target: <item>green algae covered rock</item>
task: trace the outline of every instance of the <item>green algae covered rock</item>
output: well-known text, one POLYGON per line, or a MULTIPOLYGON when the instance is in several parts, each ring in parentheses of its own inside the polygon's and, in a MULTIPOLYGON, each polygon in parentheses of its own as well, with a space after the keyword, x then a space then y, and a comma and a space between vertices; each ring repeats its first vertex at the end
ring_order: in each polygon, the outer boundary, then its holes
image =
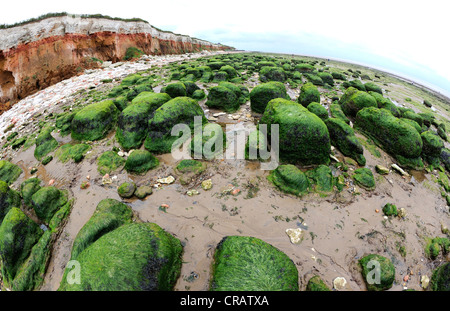
POLYGON ((69 144, 65 144, 58 149, 55 153, 59 160, 64 163, 71 159, 76 163, 80 162, 84 157, 87 151, 91 149, 91 145, 80 143, 82 144, 77 144, 73 145, 69 144))
POLYGON ((258 113, 264 113, 267 105, 272 99, 279 98, 289 99, 289 96, 287 94, 286 89, 283 83, 275 81, 264 83, 258 85, 254 87, 250 93, 251 110, 258 113))
POLYGON ((369 107, 378 107, 377 102, 374 97, 367 93, 363 91, 359 91, 353 87, 349 87, 345 92, 343 96, 341 97, 340 102, 343 112, 348 116, 355 117, 358 111, 364 108, 369 107))
POLYGON ((180 161, 177 165, 174 170, 175 172, 179 177, 180 183, 184 185, 189 183, 197 176, 202 173, 206 170, 206 163, 197 160, 189 159, 185 159, 180 161))
POLYGON ((46 126, 41 129, 41 130, 35 141, 36 147, 34 153, 35 158, 40 161, 49 153, 56 149, 58 147, 58 143, 56 139, 51 135, 52 130, 53 132, 53 127, 51 126, 46 126))
POLYGON ((249 95, 248 89, 243 85, 237 85, 233 83, 224 81, 219 83, 219 86, 222 86, 227 88, 234 92, 239 103, 239 105, 240 105, 244 104, 247 100, 249 95))
POLYGON ((40 183, 41 185, 41 181, 40 179, 35 177, 36 178, 30 178, 21 183, 20 188, 20 194, 24 201, 24 202, 27 206, 31 206, 31 201, 32 195, 38 191, 41 188, 40 183))
POLYGON ((72 133, 71 134, 73 139, 81 141, 92 141, 102 139, 115 125, 119 111, 112 100, 103 101, 88 105, 75 114, 71 124, 72 133))
POLYGON ((296 266, 288 256, 273 246, 257 238, 244 236, 227 236, 217 245, 214 258, 212 277, 210 284, 210 290, 215 291, 298 291, 298 272, 296 266))
POLYGON ((193 96, 189 96, 192 98, 196 100, 202 100, 206 98, 206 92, 205 94, 204 90, 198 89, 200 90, 195 90, 192 95, 193 96))
POLYGON ((311 102, 307 107, 308 110, 316 115, 324 121, 329 118, 328 111, 325 107, 320 104, 316 102, 311 102))
POLYGON ((317 75, 323 82, 331 86, 334 86, 334 81, 333 77, 330 73, 324 72, 318 72, 317 75))
POLYGON ((128 172, 140 174, 143 174, 159 165, 159 160, 149 152, 145 150, 134 150, 128 157, 125 163, 125 168, 128 172))
POLYGON ((286 73, 283 68, 279 67, 265 66, 266 67, 262 67, 259 73, 259 75, 261 82, 276 81, 281 82, 285 82, 287 78, 286 73))
POLYGON ((320 103, 320 93, 317 88, 316 86, 311 83, 305 83, 300 89, 300 93, 298 99, 298 103, 306 107, 311 103, 314 102, 320 103))
POLYGON ((314 276, 310 278, 307 284, 306 291, 331 291, 330 289, 325 283, 319 276, 314 276))
POLYGON ((165 91, 171 98, 182 97, 187 96, 186 90, 186 86, 181 82, 174 82, 176 83, 172 83, 166 86, 165 91))
POLYGON ((309 191, 310 185, 309 181, 306 175, 299 169, 295 166, 291 164, 287 164, 285 165, 279 165, 276 169, 272 171, 268 177, 269 180, 281 190, 284 192, 296 195, 297 196, 301 196, 305 194, 309 191))
POLYGON ((381 93, 376 92, 372 91, 368 91, 369 94, 373 97, 374 97, 377 103, 378 108, 383 108, 390 111, 395 117, 400 117, 401 115, 400 111, 397 107, 392 101, 387 98, 383 97, 381 93))
POLYGON ((191 130, 194 129, 195 122, 195 117, 199 117, 201 124, 206 124, 207 120, 202 109, 195 99, 187 97, 177 97, 167 102, 155 111, 153 116, 148 123, 148 134, 144 144, 145 148, 150 151, 156 153, 171 153, 172 145, 177 139, 179 144, 184 142, 179 141, 179 136, 172 136, 171 133, 173 127, 178 124, 187 124, 191 130))
POLYGON ((375 180, 372 171, 368 168, 359 168, 354 171, 354 175, 352 177, 356 183, 358 185, 363 188, 367 190, 371 190, 375 189, 375 180))
POLYGON ((258 159, 264 161, 264 160, 268 160, 267 158, 263 159, 262 159, 261 155, 265 152, 267 155, 268 153, 268 149, 266 140, 264 139, 263 132, 262 134, 259 130, 255 130, 251 132, 250 133, 247 140, 245 148, 245 159, 248 160, 256 160, 258 159))
POLYGON ((364 150, 362 145, 355 135, 353 130, 348 124, 341 120, 336 118, 328 118, 325 122, 329 132, 332 145, 336 146, 344 155, 350 157, 358 162, 358 164, 364 166, 366 162, 366 160, 363 154, 364 150))
POLYGON ((362 270, 362 275, 369 291, 379 291, 386 290, 392 287, 392 285, 395 279, 395 268, 391 261, 387 258, 380 255, 374 254, 369 255, 365 256, 359 260, 359 264, 362 270))
POLYGON ((153 193, 152 187, 151 186, 143 185, 138 187, 134 193, 135 196, 140 199, 145 199, 145 198, 153 193))
POLYGON ((133 182, 123 182, 118 188, 118 194, 123 198, 131 198, 136 190, 136 184, 133 182))
POLYGON ((421 134, 423 145, 422 153, 423 157, 428 163, 432 164, 439 165, 440 161, 439 158, 443 148, 444 148, 444 142, 437 134, 430 130, 429 130, 422 133, 421 134))
POLYGON ((382 95, 383 93, 381 87, 376 84, 373 82, 368 82, 364 84, 364 86, 367 92, 374 92, 378 93, 382 95))
POLYGON ((17 271, 14 279, 11 285, 12 291, 30 291, 35 289, 43 283, 47 266, 51 254, 54 236, 51 231, 47 229, 32 248, 29 256, 17 271))
POLYGON ((446 262, 434 270, 430 281, 430 288, 434 291, 450 291, 450 262, 446 262))
POLYGON ((10 188, 7 183, 1 180, 0 181, 0 224, 1 224, 4 218, 11 208, 15 207, 20 208, 21 204, 20 196, 19 195, 15 190, 10 188))
POLYGON ((226 72, 228 76, 228 79, 232 79, 238 76, 238 74, 235 68, 229 65, 225 65, 220 68, 220 71, 226 72))
POLYGON ((4 283, 9 284, 12 282, 19 268, 24 262, 30 253, 33 246, 39 239, 43 233, 43 230, 32 220, 18 208, 13 207, 7 213, 0 227, 0 257, 2 264, 0 267, 4 283))
POLYGON ((68 281, 70 269, 66 269, 65 274, 59 288, 60 291, 141 291, 158 290, 162 291, 172 290, 180 274, 182 254, 182 246, 180 241, 154 223, 132 223, 123 225, 105 234, 87 247, 76 257, 80 265, 80 284, 68 281))
POLYGON ((116 229, 124 224, 131 223, 133 214, 131 209, 125 204, 117 200, 108 198, 109 199, 104 199, 99 202, 94 213, 78 233, 73 243, 71 255, 71 260, 77 259, 79 254, 103 235, 116 229))
POLYGON ((314 191, 320 194, 325 194, 333 191, 334 180, 331 169, 325 165, 320 165, 312 170, 306 171, 306 176, 312 180, 313 187, 314 191))
POLYGON ((59 189, 53 186, 47 186, 41 188, 32 195, 31 200, 32 205, 35 212, 39 219, 48 224, 54 215, 60 208, 66 204, 68 200, 68 196, 66 192, 59 189))
POLYGON ((284 99, 279 98, 270 101, 261 119, 259 124, 267 124, 268 141, 271 141, 271 125, 275 124, 279 124, 279 150, 281 159, 291 162, 298 162, 305 165, 314 164, 328 164, 330 160, 329 156, 331 148, 328 130, 324 122, 317 116, 309 111, 300 104, 284 99))
POLYGON ((97 163, 98 167, 97 168, 100 174, 105 175, 105 174, 109 174, 114 171, 124 166, 126 160, 118 155, 117 152, 111 151, 106 151, 98 158, 97 163))
POLYGON ((148 120, 151 113, 158 108, 144 101, 136 103, 129 106, 122 111, 118 118, 116 133, 116 137, 119 143, 125 150, 134 149, 138 149, 142 144, 147 134, 147 130, 148 120))
POLYGON ((143 92, 142 92, 131 101, 130 105, 146 103, 150 106, 149 110, 152 112, 171 99, 171 97, 166 93, 143 92))
POLYGON ((398 215, 398 211, 396 205, 389 203, 388 203, 384 205, 383 209, 382 209, 384 214, 387 216, 396 216, 398 215))
POLYGON ((55 123, 55 127, 60 130, 60 135, 63 137, 71 133, 71 124, 72 120, 76 113, 75 111, 72 112, 66 112, 59 115, 56 119, 55 123))
POLYGON ((423 166, 420 156, 422 152, 423 143, 420 135, 412 126, 393 116, 390 112, 385 109, 381 109, 370 107, 359 111, 356 117, 355 127, 361 130, 368 135, 379 145, 386 151, 392 155, 398 160, 400 164, 413 168, 423 166))
POLYGON ((17 165, 5 160, 0 160, 0 180, 6 182, 7 184, 11 184, 15 181, 16 181, 18 177, 22 174, 22 169, 17 165))
POLYGON ((215 86, 210 89, 207 97, 208 99, 205 104, 211 108, 218 108, 223 110, 227 112, 234 112, 239 109, 240 104, 236 95, 232 90, 224 86, 218 85, 220 86, 215 86))
POLYGON ((350 123, 350 120, 347 118, 342 110, 341 106, 338 104, 334 103, 330 105, 330 113, 333 118, 336 118, 341 120, 348 124, 350 123))

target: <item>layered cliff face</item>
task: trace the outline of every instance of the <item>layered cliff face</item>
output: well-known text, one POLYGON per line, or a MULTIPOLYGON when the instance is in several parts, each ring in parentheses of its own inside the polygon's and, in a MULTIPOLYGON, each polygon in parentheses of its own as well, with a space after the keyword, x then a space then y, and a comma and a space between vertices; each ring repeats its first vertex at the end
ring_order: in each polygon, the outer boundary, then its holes
POLYGON ((73 76, 87 68, 95 68, 101 64, 94 59, 116 62, 124 58, 126 51, 129 47, 136 47, 148 54, 176 54, 194 52, 202 50, 222 50, 228 47, 202 40, 159 30, 144 21, 132 22, 99 18, 85 18, 70 16, 47 18, 36 22, 12 28, 0 30, 0 113, 8 109, 15 101, 19 100, 36 91, 73 76))

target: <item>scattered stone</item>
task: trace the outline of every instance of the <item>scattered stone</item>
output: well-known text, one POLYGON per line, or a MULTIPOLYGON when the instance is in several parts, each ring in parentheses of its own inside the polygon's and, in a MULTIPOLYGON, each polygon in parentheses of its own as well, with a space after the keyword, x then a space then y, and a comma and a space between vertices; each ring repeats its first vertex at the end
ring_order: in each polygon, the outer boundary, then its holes
POLYGON ((142 200, 143 199, 147 197, 147 196, 152 194, 153 192, 152 187, 145 185, 144 185, 137 188, 134 194, 135 196, 142 200))
POLYGON ((198 195, 199 193, 198 191, 194 189, 195 190, 189 190, 185 193, 189 196, 198 195))
POLYGON ((201 186, 203 190, 208 190, 212 188, 212 183, 211 179, 206 180, 202 181, 201 186))
POLYGON ((396 164, 392 164, 391 167, 400 173, 402 176, 409 177, 410 175, 396 164))
POLYGON ((381 165, 376 165, 375 170, 376 168, 376 172, 382 175, 384 175, 389 174, 390 170, 387 168, 381 165))
POLYGON ((157 183, 166 184, 172 184, 175 180, 176 179, 172 176, 168 176, 168 177, 157 179, 157 183))
POLYGON ((109 174, 105 174, 102 178, 102 184, 111 184, 112 182, 112 177, 111 179, 109 174))
POLYGON ((344 289, 347 283, 346 279, 343 277, 336 277, 333 281, 333 285, 334 289, 339 290, 344 289))
POLYGON ((302 229, 300 228, 296 228, 294 229, 286 229, 286 234, 289 236, 291 243, 296 244, 300 243, 301 241, 302 233, 302 229))
POLYGON ((133 195, 136 190, 136 186, 134 182, 123 182, 118 188, 118 194, 123 198, 129 198, 133 195))
POLYGON ((426 289, 428 287, 430 280, 428 276, 427 275, 423 275, 421 278, 421 285, 423 289, 426 289))

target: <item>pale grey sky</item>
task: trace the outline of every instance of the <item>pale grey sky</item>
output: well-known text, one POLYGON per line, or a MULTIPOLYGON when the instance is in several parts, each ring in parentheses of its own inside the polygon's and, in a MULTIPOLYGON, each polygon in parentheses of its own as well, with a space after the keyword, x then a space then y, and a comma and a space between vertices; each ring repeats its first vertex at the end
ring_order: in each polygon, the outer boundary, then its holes
POLYGON ((450 28, 446 1, 438 0, 419 1, 387 0, 368 1, 346 0, 288 1, 284 0, 270 1, 264 0, 254 1, 230 0, 217 2, 209 0, 121 1, 54 1, 42 0, 40 1, 20 1, 10 2, 0 10, 0 23, 10 24, 47 13, 64 11, 76 14, 101 14, 124 18, 139 17, 159 28, 233 46, 239 49, 321 56, 348 60, 391 70, 421 82, 436 86, 437 90, 450 94, 450 46, 447 33, 450 28))

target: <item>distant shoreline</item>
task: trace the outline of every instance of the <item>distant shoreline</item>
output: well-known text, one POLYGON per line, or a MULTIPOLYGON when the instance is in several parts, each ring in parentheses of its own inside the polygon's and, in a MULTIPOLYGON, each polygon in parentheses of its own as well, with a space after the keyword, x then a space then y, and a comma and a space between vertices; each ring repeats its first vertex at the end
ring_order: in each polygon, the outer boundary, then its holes
POLYGON ((425 85, 416 81, 411 78, 407 78, 402 76, 398 73, 394 73, 386 70, 389 69, 384 69, 372 67, 367 64, 360 63, 352 61, 334 58, 328 57, 322 57, 310 55, 306 55, 291 53, 264 52, 262 51, 248 51, 242 50, 242 52, 261 53, 296 56, 314 58, 326 60, 332 60, 337 62, 353 64, 373 70, 379 71, 390 76, 398 79, 410 84, 424 89, 445 102, 450 105, 450 92, 448 95, 443 93, 445 90, 437 90, 430 86, 425 85))

